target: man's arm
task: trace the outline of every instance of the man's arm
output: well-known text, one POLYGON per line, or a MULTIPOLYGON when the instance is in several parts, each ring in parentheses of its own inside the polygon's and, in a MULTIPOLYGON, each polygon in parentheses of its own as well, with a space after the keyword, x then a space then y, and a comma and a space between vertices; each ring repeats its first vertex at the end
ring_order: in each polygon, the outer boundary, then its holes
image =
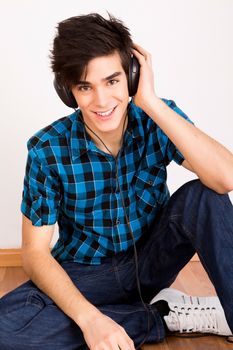
POLYGON ((140 65, 140 75, 137 93, 134 97, 134 102, 150 116, 163 131, 183 155, 193 170, 204 184, 210 188, 221 194, 229 192, 233 189, 233 154, 223 146, 215 140, 190 123, 170 108, 155 94, 154 87, 154 79, 152 65, 152 58, 150 53, 135 43, 132 53, 138 58, 140 65))
POLYGON ((58 305, 62 311, 72 319, 81 329, 87 344, 90 349, 101 349, 106 347, 109 342, 124 349, 134 350, 134 344, 123 328, 111 319, 103 314, 93 305, 86 299, 73 283, 67 273, 51 255, 49 246, 54 232, 54 225, 46 225, 38 227, 32 225, 31 221, 27 217, 23 215, 22 230, 22 252, 23 268, 31 280, 47 295, 58 305))
POLYGON ((165 104, 162 100, 157 97, 156 96, 148 107, 146 112, 159 126, 184 156, 187 162, 184 165, 188 163, 200 179, 205 185, 219 193, 226 193, 233 190, 233 154, 222 145, 183 118, 165 104))
POLYGON ((193 169, 189 163, 188 164, 187 160, 185 160, 182 162, 182 166, 188 170, 190 170, 190 171, 195 173, 193 169))
POLYGON ((88 314, 95 313, 98 311, 93 305, 86 300, 73 283, 66 272, 52 256, 49 247, 54 231, 54 225, 47 225, 39 227, 33 226, 30 220, 23 215, 22 230, 22 252, 23 268, 32 281, 46 294, 71 318, 79 325, 83 325, 82 324, 88 316, 88 314))

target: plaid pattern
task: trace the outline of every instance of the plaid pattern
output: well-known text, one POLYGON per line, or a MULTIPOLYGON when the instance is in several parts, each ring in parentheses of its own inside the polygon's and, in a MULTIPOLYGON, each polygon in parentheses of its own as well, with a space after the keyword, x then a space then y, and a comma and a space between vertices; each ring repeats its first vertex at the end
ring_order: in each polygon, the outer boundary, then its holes
MULTIPOLYGON (((112 156, 98 149, 86 131, 82 122, 82 114, 80 110, 57 121, 37 132, 27 143, 28 153, 21 210, 23 214, 31 220, 34 226, 51 225, 57 221, 59 228, 59 238, 52 250, 52 255, 60 262, 68 260, 86 264, 100 264, 103 257, 110 256, 122 251, 126 251, 133 243, 125 218, 121 198, 116 179, 116 162, 112 156)), ((139 108, 131 101, 128 106, 128 125, 124 137, 124 143, 118 161, 118 175, 129 221, 136 241, 140 238, 148 229, 160 209, 165 206, 170 196, 166 183, 167 174, 166 166, 173 160, 180 164, 185 160, 182 155, 158 126, 139 108)), ((174 101, 162 99, 167 105, 183 117, 191 122, 187 116, 177 107, 174 101)))

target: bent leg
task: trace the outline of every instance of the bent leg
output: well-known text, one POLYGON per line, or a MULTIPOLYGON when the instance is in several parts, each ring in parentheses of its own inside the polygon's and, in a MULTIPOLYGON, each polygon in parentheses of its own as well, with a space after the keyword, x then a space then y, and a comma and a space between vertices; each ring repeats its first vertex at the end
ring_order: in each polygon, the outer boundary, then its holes
POLYGON ((160 219, 154 222, 149 233, 149 237, 139 250, 139 263, 140 279, 142 284, 142 288, 148 300, 160 290, 170 286, 183 266, 189 261, 196 251, 215 288, 218 296, 224 309, 229 326, 233 330, 233 249, 233 207, 227 194, 219 194, 204 185, 198 180, 194 180, 185 184, 176 191, 171 197, 167 205, 163 210, 160 219))
POLYGON ((66 350, 76 349, 85 343, 83 338, 82 333, 75 323, 68 317, 53 303, 51 299, 41 292, 30 280, 9 293, 0 299, 0 349, 5 350, 15 349, 19 350, 32 349, 49 349, 68 349, 66 350))
MULTIPOLYGON (((61 311, 51 299, 40 290, 30 280, 0 299, 0 350, 7 350, 13 349, 22 350, 37 350, 41 349, 46 350, 63 350, 86 349, 86 344, 82 332, 78 325, 61 311)), ((74 263, 64 265, 67 271, 74 283, 88 300, 94 304, 102 313, 110 317, 124 328, 128 334, 134 341, 136 347, 144 341, 151 342, 158 342, 164 340, 164 328, 160 317, 155 307, 148 305, 149 311, 149 330, 148 327, 148 314, 140 302, 134 302, 130 303, 130 295, 126 296, 125 290, 121 284, 125 276, 128 276, 128 268, 133 266, 125 256, 125 263, 114 257, 108 267, 100 266, 93 267, 89 266, 85 268, 74 263)))

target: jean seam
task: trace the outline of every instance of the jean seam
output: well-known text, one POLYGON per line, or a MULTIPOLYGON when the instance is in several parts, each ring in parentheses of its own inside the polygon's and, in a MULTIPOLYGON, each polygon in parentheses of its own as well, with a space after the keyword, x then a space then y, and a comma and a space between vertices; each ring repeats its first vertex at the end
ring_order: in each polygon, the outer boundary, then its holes
POLYGON ((162 319, 157 310, 153 310, 152 306, 150 304, 150 308, 155 321, 158 320, 159 320, 160 323, 162 327, 161 328, 159 327, 157 328, 159 341, 162 341, 165 337, 165 332, 163 323, 162 319), (162 333, 161 331, 162 329, 162 333))
POLYGON ((195 235, 190 231, 186 228, 186 226, 181 223, 180 223, 175 220, 172 219, 179 216, 182 216, 180 215, 172 215, 174 216, 170 216, 169 219, 170 222, 174 222, 187 234, 187 238, 190 240, 190 244, 193 246, 191 239, 193 239, 193 238, 195 235))
MULTIPOLYGON (((115 276, 118 283, 120 289, 123 293, 126 301, 129 302, 130 302, 130 299, 124 289, 120 279, 118 268, 118 266, 115 266, 114 269, 115 276)), ((131 261, 130 263, 132 263, 131 261)))
MULTIPOLYGON (((223 207, 223 204, 225 208, 226 204, 224 200, 223 199, 222 201, 220 196, 222 195, 218 195, 217 198, 218 202, 222 204, 223 207)), ((221 214, 222 215, 219 215, 221 221, 224 227, 225 225, 224 214, 224 210, 221 214)), ((233 248, 233 244, 231 244, 232 249, 233 248)), ((227 228, 226 231, 227 232, 228 232, 227 228)), ((230 243, 232 243, 231 241, 230 239, 230 243)), ((222 206, 220 205, 219 205, 220 207, 222 206)))
MULTIPOLYGON (((100 273, 91 274, 91 277, 95 277, 94 278, 99 276, 104 275, 107 273, 115 272, 115 267, 109 269, 107 269, 103 271, 98 272, 100 273)), ((73 281, 79 281, 81 279, 85 279, 85 278, 89 279, 90 278, 90 274, 88 274, 84 276, 79 276, 76 278, 72 278, 73 281)), ((129 264, 130 264, 134 263, 130 261, 131 262, 124 263, 126 264, 119 265, 119 267, 123 267, 129 264)), ((68 273, 70 272, 68 271, 67 271, 68 273)))
MULTIPOLYGON (((145 312, 145 311, 144 307, 143 310, 141 306, 141 308, 138 308, 138 307, 131 311, 126 310, 126 311, 113 310, 109 308, 106 309, 104 306, 101 306, 101 311, 104 311, 109 312, 109 311, 116 314, 121 314, 123 315, 128 314, 132 314, 136 312, 145 312)), ((133 306, 133 304, 130 305, 133 306)))

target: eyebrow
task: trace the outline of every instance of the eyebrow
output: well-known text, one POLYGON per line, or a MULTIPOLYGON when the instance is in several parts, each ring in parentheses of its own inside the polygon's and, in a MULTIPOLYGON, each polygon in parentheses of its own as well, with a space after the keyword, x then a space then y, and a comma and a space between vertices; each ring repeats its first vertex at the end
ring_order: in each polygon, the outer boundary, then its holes
MULTIPOLYGON (((122 72, 116 72, 114 73, 109 76, 102 79, 100 80, 103 81, 107 81, 116 77, 122 75, 122 72)), ((81 85, 82 84, 87 85, 91 85, 91 83, 87 81, 83 81, 81 80, 77 82, 77 85, 81 85)))

